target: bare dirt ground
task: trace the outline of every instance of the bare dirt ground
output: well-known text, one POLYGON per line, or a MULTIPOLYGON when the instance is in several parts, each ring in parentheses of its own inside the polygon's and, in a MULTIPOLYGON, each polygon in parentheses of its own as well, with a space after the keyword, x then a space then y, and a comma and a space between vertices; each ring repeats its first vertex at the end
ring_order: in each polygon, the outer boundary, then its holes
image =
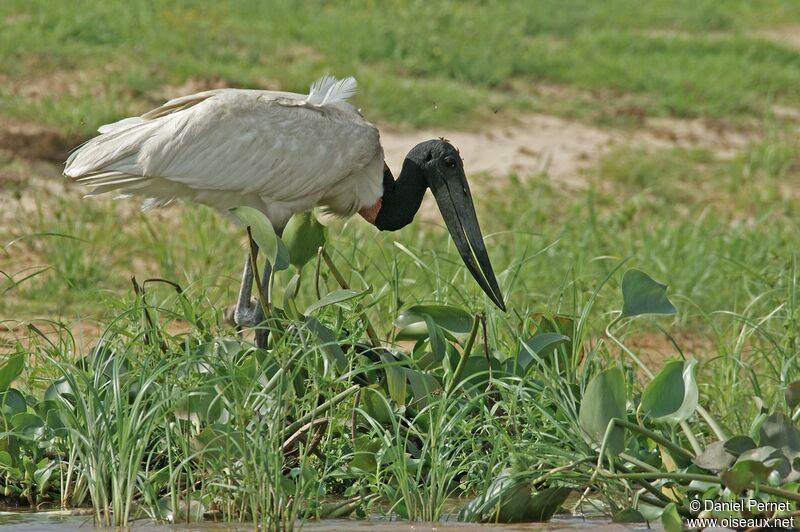
POLYGON ((755 34, 757 36, 774 42, 781 45, 792 48, 800 49, 800 26, 785 26, 785 27, 762 31, 755 34))

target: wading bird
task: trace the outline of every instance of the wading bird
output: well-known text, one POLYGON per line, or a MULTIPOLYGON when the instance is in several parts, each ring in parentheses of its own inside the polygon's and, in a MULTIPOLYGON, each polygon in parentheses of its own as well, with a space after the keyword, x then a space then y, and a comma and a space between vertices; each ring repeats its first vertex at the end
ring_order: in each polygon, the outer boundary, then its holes
MULTIPOLYGON (((352 77, 340 80, 327 76, 312 84, 309 94, 239 89, 217 89, 177 98, 138 117, 127 118, 98 128, 101 134, 76 149, 66 161, 64 175, 92 188, 89 196, 115 191, 120 197, 144 196, 143 210, 163 206, 181 199, 205 204, 225 213, 235 206, 249 206, 264 212, 279 236, 292 215, 319 207, 344 218, 357 213, 381 230, 396 231, 413 221, 428 187, 432 191, 448 229, 465 264, 485 293, 502 311, 506 308, 485 248, 459 152, 444 139, 422 142, 409 151, 397 181, 385 163, 377 128, 346 100, 356 92, 356 81, 352 77)), ((264 320, 260 305, 251 301, 253 270, 247 256, 233 321, 239 326, 251 327, 264 320)), ((267 270, 263 283, 269 282, 267 270)))

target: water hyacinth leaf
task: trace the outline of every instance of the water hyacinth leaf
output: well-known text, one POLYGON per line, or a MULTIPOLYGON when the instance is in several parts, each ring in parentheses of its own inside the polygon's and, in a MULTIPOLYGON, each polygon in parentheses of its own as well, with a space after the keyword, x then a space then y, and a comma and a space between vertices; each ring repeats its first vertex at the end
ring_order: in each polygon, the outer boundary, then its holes
POLYGON ((770 446, 765 446, 747 451, 738 458, 737 463, 742 462, 757 462, 772 469, 771 475, 777 475, 777 479, 785 478, 792 473, 792 466, 785 454, 780 450, 770 446))
POLYGON ((52 473, 58 465, 58 463, 47 458, 45 458, 37 464, 37 468, 33 476, 34 482, 41 494, 47 490, 52 473))
POLYGON ((790 453, 796 453, 800 452, 800 433, 792 420, 787 416, 780 412, 775 412, 766 418, 761 425, 759 433, 759 444, 762 446, 770 446, 778 449, 782 449, 790 453))
POLYGON ((756 444, 750 437, 742 435, 737 435, 730 438, 724 442, 725 451, 735 456, 738 456, 745 452, 756 448, 756 444))
POLYGON ((34 414, 24 412, 14 415, 11 419, 11 425, 16 435, 22 437, 29 439, 37 439, 44 435, 45 422, 38 416, 34 414))
POLYGON ((11 355, 0 368, 0 391, 6 391, 12 384, 21 374, 25 365, 25 358, 23 353, 16 353, 11 355))
POLYGON ((305 325, 317 338, 323 351, 329 360, 339 372, 344 371, 347 367, 348 363, 347 358, 339 345, 333 332, 313 317, 308 316, 305 320, 305 325))
MULTIPOLYGON (((580 405, 579 422, 582 428, 595 444, 602 444, 610 421, 615 418, 626 419, 626 404, 627 400, 624 375, 619 368, 614 367, 605 370, 593 377, 587 386, 580 405)), ((609 453, 615 454, 624 451, 624 430, 620 427, 615 427, 611 433, 606 446, 609 453)))
POLYGON ((531 497, 531 482, 514 476, 509 469, 505 469, 497 477, 493 479, 486 491, 468 503, 459 514, 459 520, 469 522, 518 522, 522 520, 525 508, 531 497))
POLYGON ((769 475, 773 471, 774 467, 769 467, 757 461, 742 461, 736 463, 733 467, 723 472, 720 477, 724 485, 730 489, 733 493, 738 494, 753 485, 754 482, 762 482, 766 481, 769 475))
POLYGON ((52 383, 45 392, 44 397, 45 400, 53 400, 57 401, 60 399, 64 400, 74 395, 72 387, 68 380, 65 378, 60 378, 52 383))
POLYGON ((572 489, 567 487, 548 487, 537 492, 531 497, 523 515, 524 521, 543 522, 549 521, 562 505, 572 492, 572 489))
POLYGON ((544 332, 524 342, 520 350, 518 358, 518 365, 521 371, 527 370, 534 358, 534 354, 540 357, 546 356, 554 349, 560 345, 570 341, 569 337, 565 335, 553 332, 544 332))
POLYGON ((675 503, 671 503, 666 506, 661 514, 661 522, 666 532, 681 532, 684 530, 683 523, 677 510, 675 503))
POLYGON ((2 450, 4 451, 0 451, 0 470, 11 470, 14 466, 12 457, 8 451, 2 450))
POLYGON ((442 385, 435 377, 430 374, 407 368, 403 368, 407 378, 411 386, 415 404, 418 408, 423 408, 428 405, 428 400, 435 393, 442 391, 442 385))
POLYGON ((311 212, 296 214, 289 220, 284 230, 282 238, 288 250, 291 264, 299 270, 304 265, 316 256, 318 249, 324 245, 326 240, 325 229, 311 212))
POLYGON ((612 521, 614 523, 642 523, 646 521, 645 517, 637 510, 631 508, 627 508, 619 511, 613 516, 612 521))
POLYGON ((674 314, 678 311, 666 296, 667 285, 658 283, 645 273, 639 270, 631 269, 624 274, 622 282, 623 305, 622 316, 627 317, 649 314, 674 314))
POLYGON ((250 231, 254 241, 258 246, 260 252, 264 254, 271 264, 273 271, 280 271, 289 267, 289 253, 283 241, 277 236, 271 223, 265 215, 256 209, 244 206, 231 208, 229 212, 245 226, 250 227, 250 231))
POLYGON ((707 446, 702 453, 693 459, 692 462, 699 467, 711 471, 718 472, 729 467, 735 461, 735 457, 726 451, 724 442, 717 441, 707 446))
POLYGON ((222 413, 222 401, 220 396, 216 389, 213 385, 206 385, 189 392, 178 403, 175 410, 175 415, 180 419, 189 420, 193 418, 205 423, 212 423, 218 421, 222 413))
POLYGON ((665 509, 664 507, 649 504, 640 500, 637 505, 637 509, 644 517, 646 521, 656 521, 660 519, 665 509))
POLYGON ((468 334, 471 330, 473 321, 473 317, 467 312, 462 309, 456 307, 440 305, 417 305, 411 307, 402 313, 394 320, 394 324, 397 328, 402 329, 421 322, 425 322, 425 315, 429 316, 439 327, 456 334, 468 334))
POLYGON ((378 439, 372 438, 369 435, 363 434, 357 437, 354 442, 354 450, 353 457, 350 463, 350 467, 354 468, 369 474, 375 473, 378 467, 376 455, 380 450, 382 442, 378 439))
POLYGON ((23 395, 17 390, 13 388, 9 388, 4 392, 0 393, 0 411, 5 418, 9 418, 15 415, 27 411, 27 404, 23 395))
POLYGON ((424 318, 432 352, 434 357, 434 360, 439 361, 443 360, 446 354, 446 342, 440 329, 431 316, 426 314, 424 318))
POLYGON ((407 381, 405 372, 403 370, 404 368, 398 366, 394 358, 390 355, 382 353, 381 358, 384 364, 383 368, 386 373, 388 390, 391 398, 400 406, 404 406, 406 402, 407 388, 407 381))
POLYGON ((698 404, 699 393, 694 372, 696 360, 668 362, 665 366, 647 387, 642 395, 640 411, 654 421, 675 424, 685 421, 695 410, 698 404))
POLYGON ((364 407, 364 411, 371 417, 382 424, 387 424, 391 422, 394 415, 385 398, 379 391, 373 388, 364 388, 362 394, 362 402, 364 407))
POLYGON ((299 285, 301 277, 300 273, 295 273, 287 284, 284 291, 283 300, 284 309, 288 316, 289 316, 293 319, 299 319, 299 314, 296 308, 295 301, 299 291, 299 285))
POLYGON ((492 357, 488 358, 483 355, 476 355, 466 358, 461 376, 460 382, 468 381, 468 388, 474 387, 480 389, 485 389, 489 382, 492 372, 497 372, 503 370, 502 366, 498 360, 492 357))
POLYGON ((332 292, 324 296, 317 301, 305 309, 305 314, 310 314, 317 310, 328 306, 342 303, 367 294, 371 292, 371 288, 360 291, 355 289, 343 289, 332 292))
POLYGON ((414 323, 404 327, 397 332, 396 337, 397 340, 418 340, 427 338, 428 334, 428 329, 425 321, 414 323))
POLYGON ((788 406, 791 411, 797 408, 800 404, 800 381, 795 381, 787 386, 785 393, 785 399, 788 406))

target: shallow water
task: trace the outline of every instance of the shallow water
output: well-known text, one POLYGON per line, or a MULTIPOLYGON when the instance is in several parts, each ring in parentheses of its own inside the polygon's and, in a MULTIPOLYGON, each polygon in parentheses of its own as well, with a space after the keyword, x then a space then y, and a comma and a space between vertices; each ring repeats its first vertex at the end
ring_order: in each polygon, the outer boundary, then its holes
MULTIPOLYGON (((531 530, 539 531, 554 530, 575 530, 592 529, 604 531, 625 531, 648 530, 645 525, 631 526, 616 525, 600 520, 589 520, 567 517, 558 517, 547 523, 536 523, 501 525, 482 525, 451 522, 434 525, 399 521, 331 519, 314 522, 306 522, 302 527, 303 531, 320 532, 375 530, 386 532, 437 532, 441 531, 464 532, 507 532, 531 530)), ((0 512, 0 525, 4 531, 59 532, 85 532, 96 530, 93 526, 91 516, 59 512, 0 512)), ((140 520, 133 523, 130 528, 136 532, 216 532, 253 531, 255 526, 247 524, 213 523, 180 524, 167 526, 155 524, 148 520, 140 520)))

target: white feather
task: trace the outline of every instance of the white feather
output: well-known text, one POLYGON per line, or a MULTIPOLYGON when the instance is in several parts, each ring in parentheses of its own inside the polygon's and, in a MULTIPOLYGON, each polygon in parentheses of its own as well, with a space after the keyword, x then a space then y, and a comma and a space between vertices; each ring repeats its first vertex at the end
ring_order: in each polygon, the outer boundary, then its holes
POLYGON ((220 89, 176 99, 142 116, 117 122, 73 152, 66 162, 65 175, 93 188, 92 195, 108 192, 146 197, 145 208, 160 207, 178 199, 203 203, 224 212, 231 207, 245 205, 259 209, 279 228, 293 215, 320 206, 344 217, 375 203, 382 194, 383 154, 377 129, 363 118, 358 111, 344 100, 355 92, 356 81, 350 77, 341 81, 327 76, 315 82, 309 95, 254 90, 220 89))
POLYGON ((332 76, 325 76, 315 81, 312 85, 308 96, 304 101, 304 103, 317 106, 344 102, 355 94, 357 90, 357 82, 354 77, 350 77, 339 80, 332 76))
POLYGON ((129 117, 110 124, 103 125, 98 128, 98 132, 102 134, 109 133, 114 131, 118 131, 132 127, 140 124, 146 121, 144 118, 138 117, 129 117))

